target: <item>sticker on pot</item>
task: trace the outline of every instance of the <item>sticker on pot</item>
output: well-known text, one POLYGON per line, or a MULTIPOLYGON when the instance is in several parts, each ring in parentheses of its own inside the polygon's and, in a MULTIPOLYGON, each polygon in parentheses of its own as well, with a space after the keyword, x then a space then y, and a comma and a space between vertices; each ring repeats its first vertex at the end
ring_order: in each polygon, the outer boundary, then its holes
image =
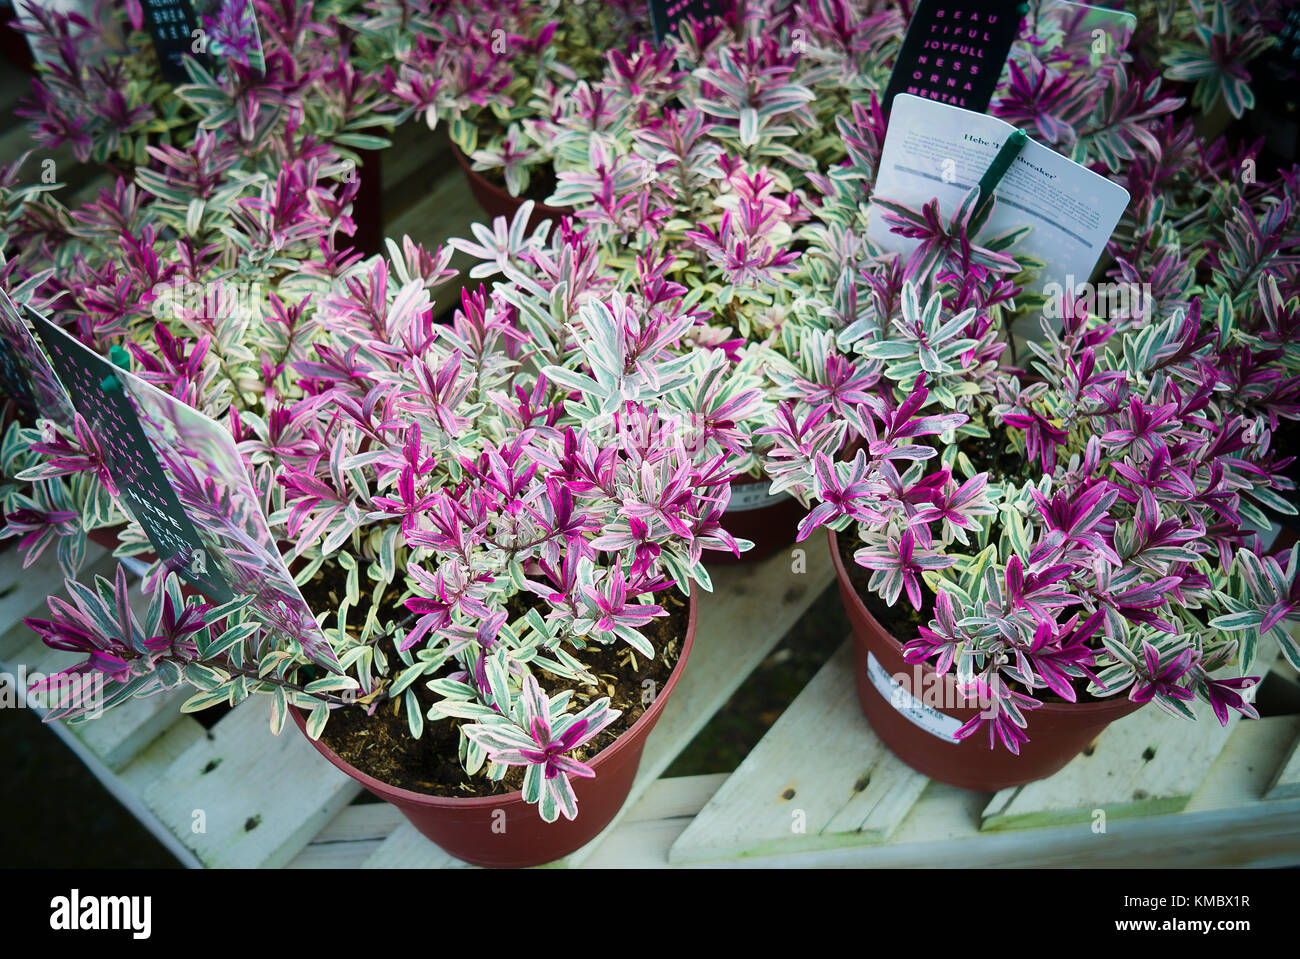
POLYGON ((788 491, 782 491, 774 495, 770 494, 771 481, 762 481, 753 483, 734 483, 731 487, 731 497, 724 513, 728 514, 755 510, 778 504, 793 497, 788 491))
POLYGON ((926 704, 901 685, 884 668, 872 653, 868 652, 867 661, 868 676, 879 694, 897 711, 914 724, 940 739, 953 744, 960 742, 956 736, 963 723, 956 718, 947 715, 926 704))

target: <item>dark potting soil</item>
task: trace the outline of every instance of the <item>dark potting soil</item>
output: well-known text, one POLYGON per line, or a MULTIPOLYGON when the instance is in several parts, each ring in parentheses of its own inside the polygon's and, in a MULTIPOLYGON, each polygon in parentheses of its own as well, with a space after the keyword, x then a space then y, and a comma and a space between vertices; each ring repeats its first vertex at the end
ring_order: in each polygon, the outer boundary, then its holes
MULTIPOLYGON (((390 785, 429 795, 466 798, 500 795, 522 788, 523 767, 511 767, 503 779, 494 782, 481 773, 469 777, 459 761, 460 719, 426 720, 423 735, 417 740, 411 736, 402 698, 382 701, 370 715, 362 705, 334 708, 320 740, 355 768, 390 785)), ((587 763, 626 731, 644 714, 654 696, 645 693, 663 689, 680 657, 688 623, 688 601, 670 589, 656 599, 669 613, 641 629, 658 653, 654 660, 647 660, 621 642, 608 646, 592 644, 577 657, 599 681, 598 686, 575 686, 570 708, 574 713, 604 696, 622 714, 596 737, 568 755, 587 763)), ((332 585, 327 581, 339 572, 331 570, 302 589, 315 610, 343 593, 342 579, 332 585)), ((425 713, 438 700, 421 679, 411 687, 425 713)), ((539 669, 538 679, 546 693, 555 694, 568 682, 539 669)), ((391 639, 379 643, 390 664, 401 663, 391 639)), ((511 619, 526 612, 532 597, 522 597, 510 607, 511 619)), ((461 669, 454 662, 428 679, 435 679, 461 669)))
POLYGON ((960 448, 969 458, 976 472, 988 472, 990 481, 1023 481, 1027 463, 1025 458, 1013 448, 1006 425, 994 424, 989 427, 990 436, 986 438, 965 437, 960 444, 960 448))

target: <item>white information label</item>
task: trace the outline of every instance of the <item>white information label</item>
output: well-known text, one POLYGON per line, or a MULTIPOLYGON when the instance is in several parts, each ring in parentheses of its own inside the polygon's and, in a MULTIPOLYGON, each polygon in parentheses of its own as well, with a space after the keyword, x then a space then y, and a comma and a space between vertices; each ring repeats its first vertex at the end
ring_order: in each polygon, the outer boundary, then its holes
POLYGON ((868 675, 879 694, 897 711, 914 724, 940 739, 955 744, 959 742, 955 733, 964 724, 956 718, 947 715, 927 705, 898 683, 884 668, 872 653, 868 652, 867 663, 868 675))
MULTIPOLYGON (((984 232, 990 237, 1028 224, 1033 228, 1008 255, 1024 254, 1043 260, 1046 265, 1031 292, 1039 292, 1050 282, 1076 285, 1089 277, 1129 202, 1129 193, 1123 187, 1031 139, 1027 142, 995 189, 997 200, 984 232)), ((920 97, 904 94, 895 97, 873 195, 919 207, 937 198, 941 217, 951 217, 969 190, 978 183, 1014 127, 1000 119, 920 97)), ((921 241, 892 232, 880 207, 873 208, 868 225, 868 237, 887 251, 910 255, 921 241)))
POLYGON ((725 512, 730 513, 754 510, 776 505, 792 497, 788 491, 783 491, 775 495, 770 495, 771 481, 732 484, 731 497, 725 512))

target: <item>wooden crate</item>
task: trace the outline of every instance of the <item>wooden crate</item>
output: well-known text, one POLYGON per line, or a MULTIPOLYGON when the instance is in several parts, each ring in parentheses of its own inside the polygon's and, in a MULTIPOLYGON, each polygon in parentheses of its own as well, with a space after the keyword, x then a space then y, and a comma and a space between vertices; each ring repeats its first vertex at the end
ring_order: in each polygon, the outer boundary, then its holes
MULTIPOLYGON (((884 747, 864 719, 856 696, 851 645, 847 641, 742 763, 683 828, 660 830, 660 839, 673 832, 666 859, 674 864, 918 866, 1077 865, 1140 866, 1275 865, 1300 863, 1300 791, 1297 787, 1300 712, 1232 722, 1223 729, 1212 718, 1189 724, 1149 706, 1110 726, 1088 751, 1051 778, 990 795, 936 783, 910 769, 884 747)), ((1278 666, 1277 682, 1294 683, 1278 666)))

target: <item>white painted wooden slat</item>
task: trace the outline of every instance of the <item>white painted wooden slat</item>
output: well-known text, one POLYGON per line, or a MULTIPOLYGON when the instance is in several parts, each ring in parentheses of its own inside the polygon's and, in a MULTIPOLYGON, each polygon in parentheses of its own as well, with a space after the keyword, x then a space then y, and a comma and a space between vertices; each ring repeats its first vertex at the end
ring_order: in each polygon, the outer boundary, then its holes
POLYGON ((1266 798, 1271 800, 1300 798, 1300 740, 1297 740, 1288 756, 1280 766, 1266 794, 1266 798))
MULTIPOLYGON (((79 739, 112 770, 120 770, 141 750, 177 720, 181 704, 192 694, 192 690, 186 687, 140 699, 133 699, 96 715, 93 710, 84 722, 68 724, 69 731, 79 739)), ((33 635, 34 643, 18 655, 17 662, 25 665, 29 681, 37 673, 47 676, 82 661, 84 655, 48 649, 33 635)))
MULTIPOLYGON (((619 827, 585 864, 583 868, 617 868, 624 865, 666 867, 668 846, 727 777, 727 773, 658 779, 636 805, 630 808, 619 827)), ((394 807, 386 803, 366 803, 349 806, 324 828, 286 868, 315 868, 344 869, 358 867, 374 848, 405 821, 394 807)))
MULTIPOLYGON (((180 705, 193 693, 187 687, 144 698, 132 700, 82 722, 69 725, 69 730, 75 735, 112 770, 119 770, 143 748, 177 719, 180 705)), ((29 683, 37 672, 47 676, 81 662, 83 655, 47 648, 35 633, 20 623, 14 628, 25 633, 29 644, 12 656, 11 667, 24 667, 29 683)), ((144 616, 150 597, 138 589, 138 584, 132 584, 131 603, 137 616, 144 616)), ((113 560, 104 555, 83 578, 92 583, 94 574, 111 575, 113 560)))
MULTIPOLYGON (((833 578, 828 552, 810 549, 806 558, 806 572, 792 573, 789 553, 780 552, 759 563, 724 567, 711 571, 715 591, 701 596, 692 656, 643 752, 641 764, 624 810, 631 808, 806 611, 833 578)), ((457 863, 408 825, 402 827, 366 862, 368 867, 438 868, 457 863)), ((622 811, 599 836, 560 865, 581 865, 618 826, 622 811)))
POLYGON ((1234 713, 1225 728, 1211 715, 1193 723, 1149 705, 1109 726, 1097 740, 1091 755, 1081 754, 1053 776, 1026 785, 1002 790, 992 798, 983 812, 983 828, 989 830, 1091 822, 1096 810, 1103 810, 1109 820, 1177 812, 1187 805, 1226 744, 1239 718, 1234 713))
MULTIPOLYGON (((54 549, 47 549, 28 569, 23 569, 21 554, 13 546, 0 553, 0 636, 0 661, 9 661, 13 654, 28 644, 29 635, 21 621, 29 616, 44 617, 48 613, 47 596, 64 593, 64 579, 54 549)), ((107 552, 95 543, 88 543, 83 574, 88 570, 103 571, 102 561, 107 552)))
MULTIPOLYGON (((711 867, 988 868, 1031 867, 1191 868, 1300 865, 1300 800, 1261 801, 1271 775, 1300 733, 1300 716, 1284 716, 1237 723, 1228 744, 1195 796, 1181 813, 1108 821, 1104 832, 1095 832, 1091 823, 1053 826, 1029 830, 980 831, 980 814, 988 795, 931 782, 891 839, 881 844, 716 861, 701 864, 711 867)), ((659 850, 683 820, 678 815, 637 823, 645 841, 622 844, 618 864, 631 867, 662 866, 659 850)), ((606 865, 604 850, 592 864, 606 865)))
POLYGON ((145 787, 143 799, 163 823, 208 867, 277 867, 291 860, 310 840, 360 790, 360 786, 327 763, 296 729, 286 729, 278 737, 269 733, 269 697, 257 696, 240 705, 173 761, 157 780, 145 787), (206 831, 195 832, 195 824, 202 821, 206 831))
MULTIPOLYGON (((1080 755, 1051 778, 1000 791, 991 799, 983 814, 983 829, 1024 828, 1092 821, 1096 810, 1103 810, 1109 819, 1154 815, 1182 810, 1196 792, 1229 739, 1240 715, 1231 712, 1228 727, 1221 727, 1206 703, 1198 703, 1200 718, 1195 724, 1171 715, 1150 704, 1105 729, 1089 755, 1080 755)), ((1266 672, 1279 653, 1276 641, 1267 636, 1259 643, 1254 672, 1266 672)))
POLYGON ((929 781, 893 756, 870 729, 858 702, 853 673, 852 641, 843 644, 675 842, 670 857, 674 864, 882 842, 898 827, 929 781))
MULTIPOLYGON (((163 824, 141 798, 144 783, 152 780, 154 774, 165 768, 174 751, 165 756, 159 751, 154 754, 160 761, 146 767, 145 777, 132 776, 129 769, 119 774, 111 769, 61 722, 51 722, 47 727, 61 739, 105 788, 113 796, 184 865, 197 868, 200 864, 193 853, 179 841, 173 831, 163 824)), ((189 731, 184 723, 202 732, 197 723, 184 716, 182 721, 172 725, 164 736, 159 738, 147 753, 156 750, 163 741, 170 739, 174 742, 180 735, 189 731)), ((20 689, 19 693, 26 707, 39 711, 37 706, 27 699, 25 689, 20 689)))
POLYGON ((472 868, 468 864, 452 856, 425 837, 408 822, 404 820, 362 864, 362 868, 372 869, 383 868, 412 868, 427 869, 472 868))
POLYGON ((72 731, 87 747, 100 756, 109 768, 119 771, 144 748, 174 724, 177 720, 181 706, 193 691, 187 688, 168 691, 142 699, 134 699, 120 705, 97 719, 73 726, 72 731))
POLYGON ((390 804, 382 802, 369 803, 355 803, 342 809, 285 868, 315 868, 344 869, 359 868, 362 864, 389 835, 405 821, 400 811, 390 804))
MULTIPOLYGON (((121 780, 138 795, 143 793, 151 784, 163 777, 171 765, 199 743, 208 739, 209 733, 192 715, 184 714, 176 717, 163 733, 152 741, 117 773, 121 780)), ((150 818, 157 823, 157 818, 151 811, 150 818)))
POLYGON ((672 844, 709 799, 729 777, 727 773, 658 779, 638 803, 630 809, 620 824, 583 864, 581 868, 665 868, 669 866, 668 853, 672 844))

